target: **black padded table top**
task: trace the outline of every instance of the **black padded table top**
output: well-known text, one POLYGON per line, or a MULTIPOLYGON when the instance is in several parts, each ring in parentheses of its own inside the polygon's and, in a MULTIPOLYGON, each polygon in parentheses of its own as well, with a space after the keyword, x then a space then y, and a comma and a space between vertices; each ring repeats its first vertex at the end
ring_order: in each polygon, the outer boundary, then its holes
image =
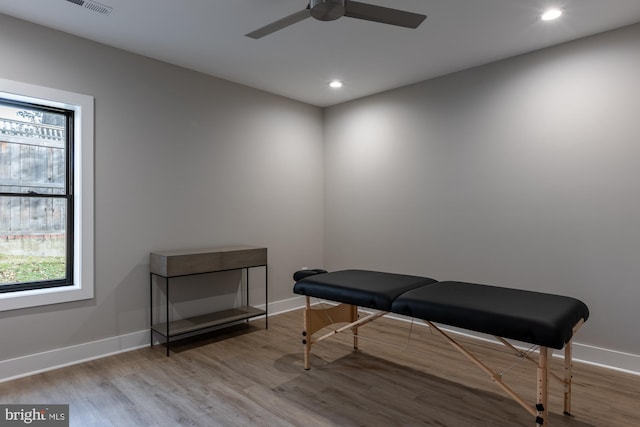
POLYGON ((570 340, 573 334, 573 327, 582 319, 587 320, 589 313, 587 306, 579 300, 569 297, 536 292, 469 283, 448 281, 436 283, 408 291, 397 297, 390 308, 392 312, 448 325, 553 348, 560 349, 570 340))
POLYGON ((329 273, 312 275, 297 281, 294 286, 294 293, 309 296, 385 311, 391 311, 392 302, 403 293, 419 287, 436 283, 436 280, 430 278, 363 270, 343 270, 329 273))

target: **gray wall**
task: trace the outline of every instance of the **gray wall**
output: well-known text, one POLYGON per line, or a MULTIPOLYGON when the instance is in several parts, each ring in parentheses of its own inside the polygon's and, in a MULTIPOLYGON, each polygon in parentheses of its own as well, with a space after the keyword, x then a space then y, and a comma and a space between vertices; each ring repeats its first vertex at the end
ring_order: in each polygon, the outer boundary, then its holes
POLYGON ((640 287, 640 24, 630 27, 413 85, 327 109, 325 115, 325 266, 330 269, 357 267, 432 276, 436 279, 470 281, 565 294, 582 299, 589 305, 593 316, 580 333, 578 342, 640 355, 638 334, 640 287))
POLYGON ((322 265, 322 123, 321 109, 228 82, 0 15, 0 77, 95 96, 95 300, 0 313, 0 360, 139 331, 148 327, 148 255, 150 251, 234 244, 258 244, 269 248, 270 299, 274 301, 291 298, 291 272, 303 265, 322 265))

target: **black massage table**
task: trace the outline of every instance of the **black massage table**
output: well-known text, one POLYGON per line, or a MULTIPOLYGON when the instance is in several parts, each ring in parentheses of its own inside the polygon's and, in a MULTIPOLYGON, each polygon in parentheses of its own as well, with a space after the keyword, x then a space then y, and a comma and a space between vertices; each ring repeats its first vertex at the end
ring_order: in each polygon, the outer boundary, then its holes
POLYGON ((357 328, 389 313, 399 314, 421 319, 490 376, 491 380, 535 417, 536 425, 541 426, 548 415, 548 381, 550 377, 560 382, 564 389, 564 414, 570 414, 572 367, 571 343, 573 335, 589 317, 587 305, 577 299, 564 296, 478 284, 450 281, 438 281, 431 278, 363 270, 345 270, 328 273, 323 270, 300 270, 294 274, 294 293, 305 296, 303 343, 305 347, 304 367, 309 370, 311 345, 351 328, 354 338, 354 348, 358 348, 357 328), (461 345, 449 334, 438 327, 437 323, 493 335, 518 356, 537 364, 537 400, 535 404, 529 404, 512 390, 500 376, 461 345), (564 373, 562 378, 549 371, 548 365, 551 349, 564 349, 564 373), (512 345, 507 339, 529 343, 539 347, 538 361, 512 345), (333 301, 340 304, 320 309, 311 306, 310 297, 333 301), (312 338, 315 333, 328 326, 344 322, 348 323, 317 338, 312 338), (358 317, 358 306, 376 310, 363 317, 358 317))

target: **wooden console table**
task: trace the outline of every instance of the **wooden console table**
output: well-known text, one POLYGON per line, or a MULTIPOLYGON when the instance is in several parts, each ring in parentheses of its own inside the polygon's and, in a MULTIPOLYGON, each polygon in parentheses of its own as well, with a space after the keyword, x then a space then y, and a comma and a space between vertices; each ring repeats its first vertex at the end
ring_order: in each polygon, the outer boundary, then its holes
POLYGON ((267 248, 248 246, 235 246, 193 250, 167 251, 150 253, 150 324, 151 346, 153 346, 154 333, 165 337, 167 357, 169 355, 169 344, 172 338, 243 320, 265 315, 265 329, 268 325, 267 248), (170 280, 174 278, 209 273, 222 272, 231 270, 245 270, 246 305, 225 310, 174 321, 170 321, 170 280), (249 269, 255 267, 265 267, 265 310, 249 306, 249 269), (166 306, 166 323, 154 324, 153 311, 153 276, 165 278, 166 306))

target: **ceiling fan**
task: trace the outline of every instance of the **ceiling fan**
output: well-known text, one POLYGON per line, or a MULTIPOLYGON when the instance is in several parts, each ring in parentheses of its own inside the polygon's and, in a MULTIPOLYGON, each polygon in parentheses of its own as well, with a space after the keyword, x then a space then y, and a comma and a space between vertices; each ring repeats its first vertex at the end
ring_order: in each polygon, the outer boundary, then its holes
POLYGON ((255 39, 259 39, 265 36, 294 24, 309 17, 322 21, 330 21, 335 20, 343 16, 382 23, 409 28, 416 28, 426 19, 426 15, 419 14, 349 0, 310 0, 306 8, 300 11, 287 16, 249 33, 245 36, 255 39))

